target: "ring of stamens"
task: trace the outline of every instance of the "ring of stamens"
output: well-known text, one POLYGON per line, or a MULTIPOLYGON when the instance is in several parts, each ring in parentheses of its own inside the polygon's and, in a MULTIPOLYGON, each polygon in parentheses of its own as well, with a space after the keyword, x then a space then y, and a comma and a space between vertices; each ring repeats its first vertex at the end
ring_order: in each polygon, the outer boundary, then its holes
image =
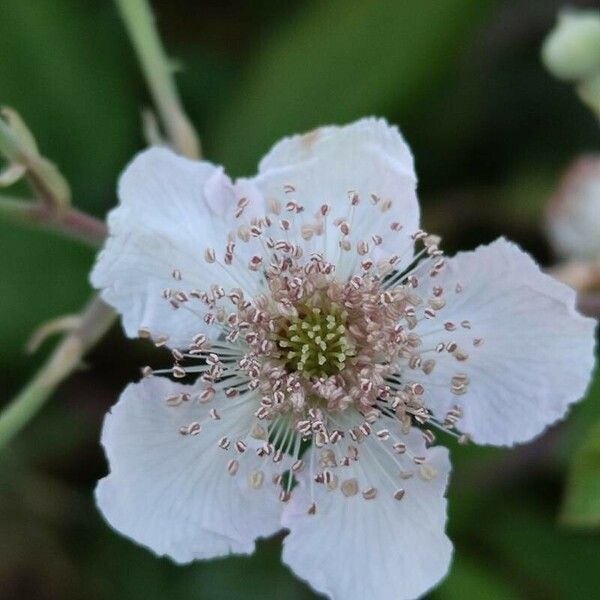
MULTIPOLYGON (((268 215, 241 226, 229 239, 221 266, 228 270, 235 261, 235 239, 252 244, 257 238, 265 253, 251 257, 247 269, 259 278, 262 292, 249 300, 239 288, 227 290, 216 284, 206 291, 165 290, 163 296, 176 310, 199 300, 206 324, 221 328, 221 336, 213 343, 200 333, 186 352, 174 351, 175 364, 169 372, 178 378, 197 372, 204 387, 197 400, 209 403, 219 392, 235 403, 259 400, 254 415, 256 420, 244 440, 219 439, 219 448, 240 454, 231 463, 230 474, 235 475, 250 438, 263 443, 256 448, 256 455, 279 462, 286 453, 294 459, 290 477, 277 477, 282 486, 281 500, 288 501, 294 477, 305 465, 300 451, 306 441, 323 454, 317 466, 311 467, 312 481, 334 490, 338 479, 331 469, 350 466, 358 460, 357 444, 372 436, 396 459, 404 454, 422 479, 434 477, 423 456, 413 456, 400 437, 386 428, 374 428, 381 417, 396 419, 404 435, 415 425, 436 427, 466 441, 454 428, 462 413, 459 405, 452 408, 443 420, 436 419, 426 405, 426 388, 423 383, 434 368, 437 354, 444 353, 462 363, 469 354, 453 340, 424 346, 417 332, 420 319, 435 319, 446 303, 443 288, 434 286, 428 298, 417 295, 420 278, 435 278, 446 263, 438 246, 439 239, 417 230, 411 240, 422 245, 411 266, 405 271, 398 270, 399 255, 376 262, 367 257, 368 243, 356 240, 357 272, 345 282, 336 278, 336 265, 317 252, 305 257, 303 247, 289 242, 288 232, 298 229, 306 241, 327 231, 325 220, 331 209, 323 204, 313 224, 294 225, 293 220, 278 217, 282 207, 274 200, 268 215), (204 360, 200 366, 182 367, 183 359, 196 357, 204 360), (358 414, 360 421, 350 426, 346 411, 351 406, 358 414), (272 238, 276 229, 284 231, 285 239, 272 238), (350 445, 339 443, 344 437, 350 445)), ((348 254, 353 247, 349 240, 351 218, 339 220, 339 252, 348 254)), ((470 379, 462 372, 454 373, 448 391, 458 396, 465 393, 470 379)), ((358 492, 356 479, 345 479, 339 488, 346 497, 358 492)), ((392 203, 371 195, 373 210, 387 211, 392 203)), ((211 409, 208 421, 223 419, 229 405, 211 409)), ((456 324, 445 321, 442 330, 471 329, 469 320, 456 324)), ((183 435, 196 435, 204 424, 192 423, 181 428, 183 435)), ((285 206, 292 216, 302 214, 304 209, 292 200, 285 206)), ((378 492, 370 486, 361 492, 366 501, 374 499, 378 492)), ((167 399, 173 407, 191 398, 184 394, 167 399)), ((217 261, 215 249, 208 248, 204 257, 209 264, 217 261)), ((436 440, 430 429, 422 430, 427 446, 436 440)), ((248 202, 242 199, 235 217, 240 218, 248 202)), ((412 477, 413 469, 402 469, 400 479, 412 477)), ((352 211, 360 200, 354 192, 350 196, 352 211)), ((374 235, 371 243, 379 247, 384 236, 374 235)), ((392 235, 403 227, 394 222, 389 226, 392 235)), ((393 495, 398 501, 405 495, 401 486, 393 495)), ((483 338, 472 338, 474 349, 483 343, 483 338)), ((181 282, 183 274, 176 269, 172 278, 181 282)), ((262 471, 251 481, 262 482, 262 471)), ((161 337, 156 343, 163 346, 167 339, 161 337)), ((247 275, 239 270, 240 281, 247 275)), ((458 283, 454 294, 463 290, 458 283)), ((294 193, 292 185, 284 193, 294 193)), ((308 514, 316 512, 313 503, 308 514)))

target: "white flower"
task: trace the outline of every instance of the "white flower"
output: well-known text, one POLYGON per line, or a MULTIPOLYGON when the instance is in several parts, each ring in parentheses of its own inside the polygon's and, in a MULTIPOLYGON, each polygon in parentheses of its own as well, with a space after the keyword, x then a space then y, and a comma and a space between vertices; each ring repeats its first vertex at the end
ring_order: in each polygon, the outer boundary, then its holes
POLYGON ((579 158, 568 169, 561 182, 557 192, 548 204, 546 220, 548 234, 557 253, 566 258, 584 260, 600 260, 600 155, 592 155, 579 158))
POLYGON ((576 314, 574 291, 542 274, 531 258, 505 239, 446 260, 437 246, 439 239, 420 231, 412 155, 398 131, 381 120, 366 119, 345 127, 328 127, 280 141, 262 161, 256 177, 231 182, 220 168, 206 162, 192 162, 161 148, 140 153, 124 172, 119 185, 120 205, 109 215, 110 237, 93 271, 92 282, 121 314, 128 336, 144 335, 172 349, 174 368, 155 372, 189 379, 187 386, 156 375, 128 387, 106 420, 102 440, 112 469, 96 490, 99 507, 113 527, 156 552, 180 562, 254 550, 254 539, 287 527, 282 559, 316 590, 338 600, 414 598, 441 580, 448 568, 453 547, 445 534, 446 509, 445 490, 450 468, 447 449, 433 445, 435 431, 485 444, 509 445, 528 440, 564 415, 569 405, 583 396, 593 365, 594 322, 576 314))

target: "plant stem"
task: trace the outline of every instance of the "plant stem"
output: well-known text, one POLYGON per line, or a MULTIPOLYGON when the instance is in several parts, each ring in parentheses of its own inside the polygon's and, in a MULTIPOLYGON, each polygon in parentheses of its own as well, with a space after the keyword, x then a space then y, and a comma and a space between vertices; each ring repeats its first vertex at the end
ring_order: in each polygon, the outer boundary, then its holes
POLYGON ((187 157, 196 158, 200 157, 200 144, 196 133, 191 123, 185 114, 176 89, 173 78, 173 69, 163 49, 155 24, 155 20, 147 0, 115 0, 136 52, 155 104, 159 113, 167 134, 176 150, 187 157))
POLYGON ((25 175, 43 203, 50 209, 58 214, 68 209, 71 204, 71 191, 66 180, 54 164, 40 154, 33 136, 20 116, 13 110, 5 107, 0 111, 3 118, 0 118, 0 153, 4 155, 9 162, 20 165, 25 169, 25 175))
POLYGON ((0 414, 0 449, 10 442, 13 438, 41 408, 57 386, 77 368, 83 357, 103 336, 108 330, 116 317, 115 313, 96 296, 90 302, 81 314, 81 324, 61 341, 45 364, 26 386, 0 414))
MULTIPOLYGON (((9 161, 26 165, 28 177, 44 202, 34 203, 0 196, 0 216, 22 224, 39 226, 81 240, 94 247, 100 246, 107 233, 105 224, 69 206, 70 198, 68 186, 56 168, 39 154, 33 138, 20 118, 12 111, 2 113, 20 128, 21 145, 9 126, 0 119, 0 151, 9 161)), ((80 315, 80 324, 64 337, 43 367, 8 406, 0 414, 0 448, 6 445, 29 421, 41 408, 57 387, 76 369, 84 355, 99 342, 116 318, 116 314, 96 295, 80 315)), ((130 35, 163 125, 173 147, 183 155, 193 158, 200 157, 200 145, 195 131, 183 110, 172 77, 172 70, 165 55, 156 30, 152 13, 146 0, 115 0, 130 35)))
POLYGON ((0 219, 26 226, 44 229, 82 242, 95 249, 99 248, 106 237, 107 233, 106 224, 92 216, 73 208, 68 208, 58 214, 45 204, 16 198, 0 196, 0 219))
POLYGON ((20 159, 20 155, 19 146, 8 126, 1 118, 0 121, 0 151, 9 161, 16 161, 20 159))

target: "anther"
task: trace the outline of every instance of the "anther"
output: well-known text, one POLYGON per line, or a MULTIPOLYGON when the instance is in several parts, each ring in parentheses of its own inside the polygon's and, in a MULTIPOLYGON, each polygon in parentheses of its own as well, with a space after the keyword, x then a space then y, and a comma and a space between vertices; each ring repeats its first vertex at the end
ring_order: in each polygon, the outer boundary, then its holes
POLYGON ((188 434, 194 436, 199 434, 201 430, 201 424, 197 422, 192 422, 188 427, 188 434))
POLYGON ((393 444, 393 449, 399 454, 403 454, 406 452, 406 448, 405 444, 401 442, 398 442, 393 444))
POLYGON ((160 335, 155 338, 154 343, 156 347, 161 347, 165 345, 166 345, 167 341, 168 341, 168 337, 164 335, 160 335))
POLYGON ((369 488, 363 491, 362 495, 365 500, 369 500, 374 499, 377 495, 377 489, 373 487, 369 487, 369 488))
POLYGON ((431 446, 435 441, 435 436, 431 430, 424 430, 423 433, 423 437, 427 446, 431 446))
POLYGON ((429 375, 433 370, 435 366, 435 360, 432 359, 434 358, 429 358, 424 362, 422 368, 424 374, 425 372, 425 375, 429 375))
POLYGON ((198 399, 200 403, 207 403, 213 400, 213 399, 215 395, 215 389, 211 387, 208 387, 200 393, 198 399))

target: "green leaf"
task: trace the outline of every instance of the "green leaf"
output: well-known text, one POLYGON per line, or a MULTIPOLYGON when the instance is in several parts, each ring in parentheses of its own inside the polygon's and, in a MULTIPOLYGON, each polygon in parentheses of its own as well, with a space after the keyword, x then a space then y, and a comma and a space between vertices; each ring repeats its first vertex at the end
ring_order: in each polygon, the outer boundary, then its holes
POLYGON ((522 496, 507 496, 503 504, 497 511, 493 519, 480 522, 479 535, 485 538, 486 545, 494 550, 493 560, 505 570, 505 578, 510 578, 525 588, 525 598, 568 598, 574 600, 594 598, 598 596, 598 574, 594 567, 600 552, 600 538, 596 536, 586 536, 555 526, 553 512, 527 502, 522 496))
POLYGON ((600 369, 597 369, 588 391, 581 401, 575 404, 572 408, 567 418, 568 425, 565 429, 563 437, 558 445, 556 449, 556 456, 559 461, 567 467, 573 464, 573 460, 577 455, 582 443, 582 440, 586 439, 591 424, 600 422, 600 369))
POLYGON ((63 314, 76 312, 89 295, 88 272, 94 256, 88 249, 45 232, 28 230, 0 223, 0 277, 4 283, 2 290, 2 309, 0 313, 0 327, 4 341, 0 349, 0 362, 4 369, 4 381, 12 383, 0 400, 0 404, 8 400, 11 394, 22 386, 28 373, 33 373, 43 360, 40 354, 30 357, 25 356, 25 343, 34 330, 42 323, 63 314))
POLYGON ((254 61, 214 130, 206 137, 216 143, 212 156, 235 170, 252 170, 259 156, 280 136, 331 122, 350 121, 368 114, 385 112, 391 105, 403 114, 441 83, 455 66, 466 37, 478 24, 492 1, 440 0, 434 2, 385 0, 380 2, 335 0, 328 2, 310 4, 267 42, 254 61))
MULTIPOLYGON (((115 183, 119 172, 136 147, 141 145, 133 72, 137 73, 135 61, 112 3, 76 3, 60 0, 49 3, 4 0, 0 22, 0 105, 9 105, 19 111, 37 141, 41 153, 57 164, 72 186, 74 204, 81 209, 102 214, 115 203, 115 183)), ((3 283, 0 317, 0 330, 3 336, 0 359, 4 376, 2 404, 24 383, 26 375, 34 371, 42 359, 40 354, 31 359, 24 356, 22 349, 30 333, 45 320, 77 311, 89 295, 88 273, 93 261, 93 254, 73 243, 42 232, 35 232, 2 223, 0 227, 0 279, 3 283)), ((27 194, 24 183, 19 182, 20 191, 10 192, 27 194)))
POLYGON ((561 444, 557 449, 557 457, 561 462, 569 465, 569 471, 561 513, 562 524, 580 528, 600 528, 600 370, 597 370, 589 390, 584 399, 574 407, 561 444))
POLYGON ((570 526, 590 528, 600 528, 600 421, 597 421, 588 431, 583 442, 575 454, 568 479, 567 489, 562 509, 561 518, 562 522, 570 526))
POLYGON ((131 72, 136 69, 135 60, 112 3, 74 3, 67 0, 56 0, 52 2, 23 2, 19 0, 3 0, 0 27, 0 78, 2 84, 0 102, 19 111, 37 141, 41 154, 56 164, 72 186, 74 204, 87 210, 94 209, 100 213, 114 204, 114 182, 119 171, 141 141, 139 133, 139 107, 136 102, 131 72))
POLYGON ((460 550, 455 555, 449 575, 435 592, 435 597, 445 600, 463 600, 467 598, 484 598, 488 600, 521 600, 525 598, 511 582, 505 580, 500 572, 494 572, 484 560, 477 560, 466 558, 460 550))

